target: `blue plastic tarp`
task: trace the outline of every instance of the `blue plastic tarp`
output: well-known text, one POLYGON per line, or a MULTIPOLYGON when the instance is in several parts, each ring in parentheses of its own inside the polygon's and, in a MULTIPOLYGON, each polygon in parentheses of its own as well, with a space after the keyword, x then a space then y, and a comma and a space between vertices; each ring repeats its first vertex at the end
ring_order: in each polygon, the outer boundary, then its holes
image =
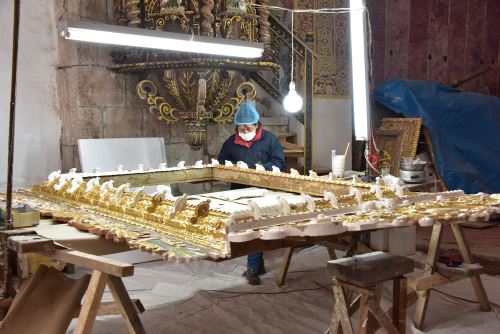
POLYGON ((433 146, 438 171, 449 190, 461 189, 468 193, 484 192, 489 193, 500 193, 500 98, 481 94, 464 92, 435 82, 426 81, 394 79, 385 82, 374 90, 374 96, 377 101, 390 109, 407 117, 421 117, 424 126, 429 130, 433 146))

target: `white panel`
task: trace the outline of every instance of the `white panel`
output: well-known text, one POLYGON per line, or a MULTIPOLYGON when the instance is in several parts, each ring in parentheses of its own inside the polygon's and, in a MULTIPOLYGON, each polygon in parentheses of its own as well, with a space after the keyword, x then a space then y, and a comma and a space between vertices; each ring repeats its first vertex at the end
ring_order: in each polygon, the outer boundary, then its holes
MULTIPOLYGON (((18 53, 17 92, 15 129, 14 172, 13 179, 15 188, 26 186, 43 181, 50 172, 61 168, 60 140, 61 126, 58 114, 58 103, 56 94, 57 36, 55 26, 54 8, 53 1, 43 3, 38 0, 26 0, 21 2, 19 48, 18 53)), ((13 0, 0 0, 0 144, 0 192, 6 188, 7 165, 7 146, 9 111, 12 51, 13 7, 13 0)))
MULTIPOLYGON (((331 170, 331 151, 336 150, 337 154, 344 154, 348 142, 352 141, 352 126, 351 101, 347 99, 323 99, 315 98, 313 108, 313 169, 326 169, 331 170)), ((351 160, 352 144, 346 159, 346 171, 352 168, 351 160)))
POLYGON ((152 138, 120 138, 98 139, 82 139, 78 140, 79 152, 82 169, 83 172, 92 172, 96 167, 100 168, 101 172, 116 170, 118 165, 122 165, 124 170, 130 170, 137 169, 138 164, 143 164, 145 169, 158 168, 160 163, 167 163, 166 159, 164 139, 160 137, 152 138))

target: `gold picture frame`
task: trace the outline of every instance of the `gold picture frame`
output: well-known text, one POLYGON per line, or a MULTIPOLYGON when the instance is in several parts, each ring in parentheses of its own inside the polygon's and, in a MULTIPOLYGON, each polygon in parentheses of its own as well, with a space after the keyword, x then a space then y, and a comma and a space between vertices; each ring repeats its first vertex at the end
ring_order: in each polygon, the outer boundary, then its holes
MULTIPOLYGON (((380 126, 377 131, 387 131, 398 130, 403 131, 401 152, 399 156, 399 159, 406 157, 415 158, 420 134, 422 122, 421 118, 383 118, 380 126)), ((395 161, 399 163, 399 160, 395 161)))
POLYGON ((375 140, 378 150, 382 152, 385 151, 390 158, 390 161, 384 161, 384 164, 388 164, 390 168, 390 174, 395 176, 399 176, 399 162, 402 156, 402 152, 404 133, 403 129, 386 130, 382 130, 378 129, 375 134, 375 140))

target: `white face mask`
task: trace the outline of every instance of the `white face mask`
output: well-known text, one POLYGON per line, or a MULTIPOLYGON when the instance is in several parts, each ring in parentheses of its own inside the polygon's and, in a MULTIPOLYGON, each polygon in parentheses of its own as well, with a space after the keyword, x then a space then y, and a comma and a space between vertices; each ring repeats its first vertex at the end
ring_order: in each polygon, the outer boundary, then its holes
POLYGON ((252 140, 256 135, 256 131, 251 131, 253 132, 243 133, 239 132, 239 135, 243 140, 247 141, 247 142, 252 140))

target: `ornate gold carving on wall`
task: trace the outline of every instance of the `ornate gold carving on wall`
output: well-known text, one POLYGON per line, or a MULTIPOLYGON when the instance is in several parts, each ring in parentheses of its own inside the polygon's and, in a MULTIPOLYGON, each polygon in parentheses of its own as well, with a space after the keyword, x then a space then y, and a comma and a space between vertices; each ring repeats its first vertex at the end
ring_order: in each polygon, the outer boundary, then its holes
POLYGON ((171 51, 149 50, 132 48, 122 49, 111 53, 114 64, 111 69, 123 72, 141 72, 141 80, 136 88, 136 94, 150 106, 150 111, 157 115, 159 120, 171 124, 180 120, 185 121, 186 141, 196 150, 205 142, 207 125, 212 121, 218 124, 231 123, 235 110, 245 97, 255 98, 255 89, 252 84, 246 83, 246 95, 238 87, 249 77, 248 72, 272 70, 276 72, 279 68, 278 63, 269 62, 270 56, 270 36, 267 10, 260 10, 258 15, 256 8, 246 5, 257 0, 247 0, 244 4, 238 1, 222 0, 114 0, 117 22, 123 22, 121 18, 126 18, 126 24, 133 26, 142 26, 149 29, 215 37, 264 43, 266 52, 262 58, 252 61, 229 59, 223 56, 216 56, 180 53, 171 51))
POLYGON ((226 71, 210 70, 206 72, 195 72, 191 70, 178 71, 166 70, 160 80, 164 85, 164 93, 160 93, 157 85, 151 80, 141 80, 137 86, 137 95, 148 103, 151 112, 158 115, 158 119, 169 124, 182 120, 185 124, 186 140, 194 150, 201 148, 206 139, 207 127, 210 121, 220 124, 231 123, 236 109, 245 98, 254 99, 256 94, 254 85, 244 81, 235 71, 226 71))

